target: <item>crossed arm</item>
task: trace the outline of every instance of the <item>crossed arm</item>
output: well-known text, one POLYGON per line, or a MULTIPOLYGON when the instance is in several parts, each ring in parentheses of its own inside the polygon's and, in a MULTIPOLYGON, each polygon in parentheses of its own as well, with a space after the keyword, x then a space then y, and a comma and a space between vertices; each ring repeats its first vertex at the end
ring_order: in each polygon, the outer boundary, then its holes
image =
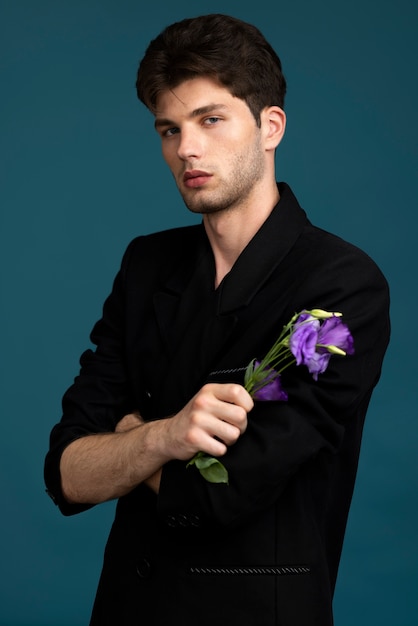
POLYGON ((245 432, 247 425, 247 413, 253 408, 253 400, 242 386, 234 383, 220 384, 206 384, 180 412, 169 418, 145 423, 139 414, 133 413, 125 416, 117 425, 114 433, 96 434, 80 438, 69 444, 62 454, 60 466, 63 493, 70 503, 88 503, 95 504, 125 495, 143 481, 158 494, 162 466, 172 459, 189 460, 200 450, 214 456, 222 456, 231 445, 245 432))

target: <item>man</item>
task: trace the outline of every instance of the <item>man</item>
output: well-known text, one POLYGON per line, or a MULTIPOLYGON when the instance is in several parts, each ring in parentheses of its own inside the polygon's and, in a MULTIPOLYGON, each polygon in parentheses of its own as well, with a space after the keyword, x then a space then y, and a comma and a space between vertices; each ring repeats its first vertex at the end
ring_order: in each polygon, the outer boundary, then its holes
POLYGON ((332 599, 358 459, 363 423, 371 393, 378 380, 389 335, 387 283, 377 267, 363 252, 334 236, 312 226, 287 184, 276 184, 274 156, 285 130, 284 98, 286 87, 279 58, 256 28, 232 17, 215 14, 184 20, 168 27, 150 44, 138 70, 137 95, 153 113, 164 156, 188 209, 202 215, 202 224, 135 238, 128 247, 101 318, 91 334, 96 350, 87 350, 81 357, 81 372, 63 398, 63 419, 54 427, 44 470, 48 491, 66 516, 110 499, 118 498, 115 520, 109 538, 92 616, 91 625, 175 625, 324 626, 332 625, 332 599), (354 355, 332 357, 327 370, 314 380, 305 367, 289 367, 282 377, 288 401, 257 401, 245 390, 243 375, 248 362, 264 356, 295 312, 315 308, 341 312, 354 340, 354 355), (210 483, 188 462, 199 451, 221 459, 229 474, 229 484, 210 483))

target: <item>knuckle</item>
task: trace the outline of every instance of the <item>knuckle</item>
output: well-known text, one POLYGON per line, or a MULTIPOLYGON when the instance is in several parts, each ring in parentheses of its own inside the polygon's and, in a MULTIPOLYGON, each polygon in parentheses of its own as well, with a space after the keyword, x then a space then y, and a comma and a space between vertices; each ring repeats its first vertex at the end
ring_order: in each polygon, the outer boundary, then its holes
POLYGON ((236 415, 236 420, 238 424, 241 424, 245 422, 247 418, 247 413, 245 409, 243 407, 237 406, 236 409, 235 413, 236 415))
POLYGON ((208 390, 204 388, 202 388, 198 394, 194 397, 193 402, 193 407, 197 410, 204 410, 206 407, 208 403, 208 390))
POLYGON ((233 399, 236 400, 239 398, 241 391, 241 386, 235 383, 232 383, 230 387, 230 393, 233 399))
POLYGON ((227 450, 228 449, 226 444, 222 442, 218 441, 215 441, 215 444, 213 450, 213 455, 218 456, 222 456, 226 454, 227 450))
POLYGON ((194 430, 198 429, 201 423, 201 412, 199 408, 197 408, 191 412, 189 416, 188 429, 190 430, 194 430))
POLYGON ((197 433, 195 429, 191 429, 186 432, 184 439, 185 443, 189 446, 195 447, 196 446, 198 442, 198 438, 197 433))
POLYGON ((231 433, 231 437, 234 442, 238 439, 241 433, 240 429, 237 427, 233 427, 233 429, 231 433))

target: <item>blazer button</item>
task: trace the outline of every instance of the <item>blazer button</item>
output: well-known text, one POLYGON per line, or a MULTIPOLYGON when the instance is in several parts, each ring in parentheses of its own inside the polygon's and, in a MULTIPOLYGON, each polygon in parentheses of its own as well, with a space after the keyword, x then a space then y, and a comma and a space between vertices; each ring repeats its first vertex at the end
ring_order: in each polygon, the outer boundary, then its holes
POLYGON ((200 517, 199 516, 195 514, 191 514, 189 517, 189 519, 191 526, 196 527, 200 527, 201 523, 200 517))
POLYGON ((168 526, 172 528, 177 528, 178 526, 178 521, 176 516, 174 515, 167 515, 166 520, 167 527, 168 526))
POLYGON ((149 578, 151 574, 151 566, 149 562, 145 557, 138 562, 136 570, 139 577, 143 579, 149 578))
POLYGON ((178 517, 178 522, 179 526, 183 527, 187 527, 190 525, 189 518, 187 515, 183 514, 179 514, 178 517))

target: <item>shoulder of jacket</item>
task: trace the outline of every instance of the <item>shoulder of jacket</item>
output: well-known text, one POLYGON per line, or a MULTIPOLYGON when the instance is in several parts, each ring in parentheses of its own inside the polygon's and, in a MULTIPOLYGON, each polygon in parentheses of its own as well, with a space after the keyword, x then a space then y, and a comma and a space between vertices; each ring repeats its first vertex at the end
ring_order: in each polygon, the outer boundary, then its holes
POLYGON ((122 275, 141 273, 143 276, 144 269, 150 276, 160 271, 169 272, 171 268, 181 262, 182 258, 189 258, 192 264, 192 259, 196 257, 197 251, 202 247, 205 236, 203 225, 194 225, 169 229, 135 237, 128 245, 122 259, 121 267, 122 275))
POLYGON ((161 256, 171 252, 174 248, 178 250, 178 247, 190 244, 195 241, 200 240, 202 228, 201 224, 181 227, 173 228, 135 237, 129 244, 125 252, 125 256, 140 255, 147 255, 149 254, 161 256))
POLYGON ((360 287, 364 283, 379 285, 383 289, 388 290, 388 281, 377 262, 366 252, 361 248, 337 235, 310 224, 304 230, 294 249, 294 255, 304 258, 304 262, 307 269, 306 276, 316 281, 320 275, 330 282, 345 284, 346 283, 354 283, 360 287))

